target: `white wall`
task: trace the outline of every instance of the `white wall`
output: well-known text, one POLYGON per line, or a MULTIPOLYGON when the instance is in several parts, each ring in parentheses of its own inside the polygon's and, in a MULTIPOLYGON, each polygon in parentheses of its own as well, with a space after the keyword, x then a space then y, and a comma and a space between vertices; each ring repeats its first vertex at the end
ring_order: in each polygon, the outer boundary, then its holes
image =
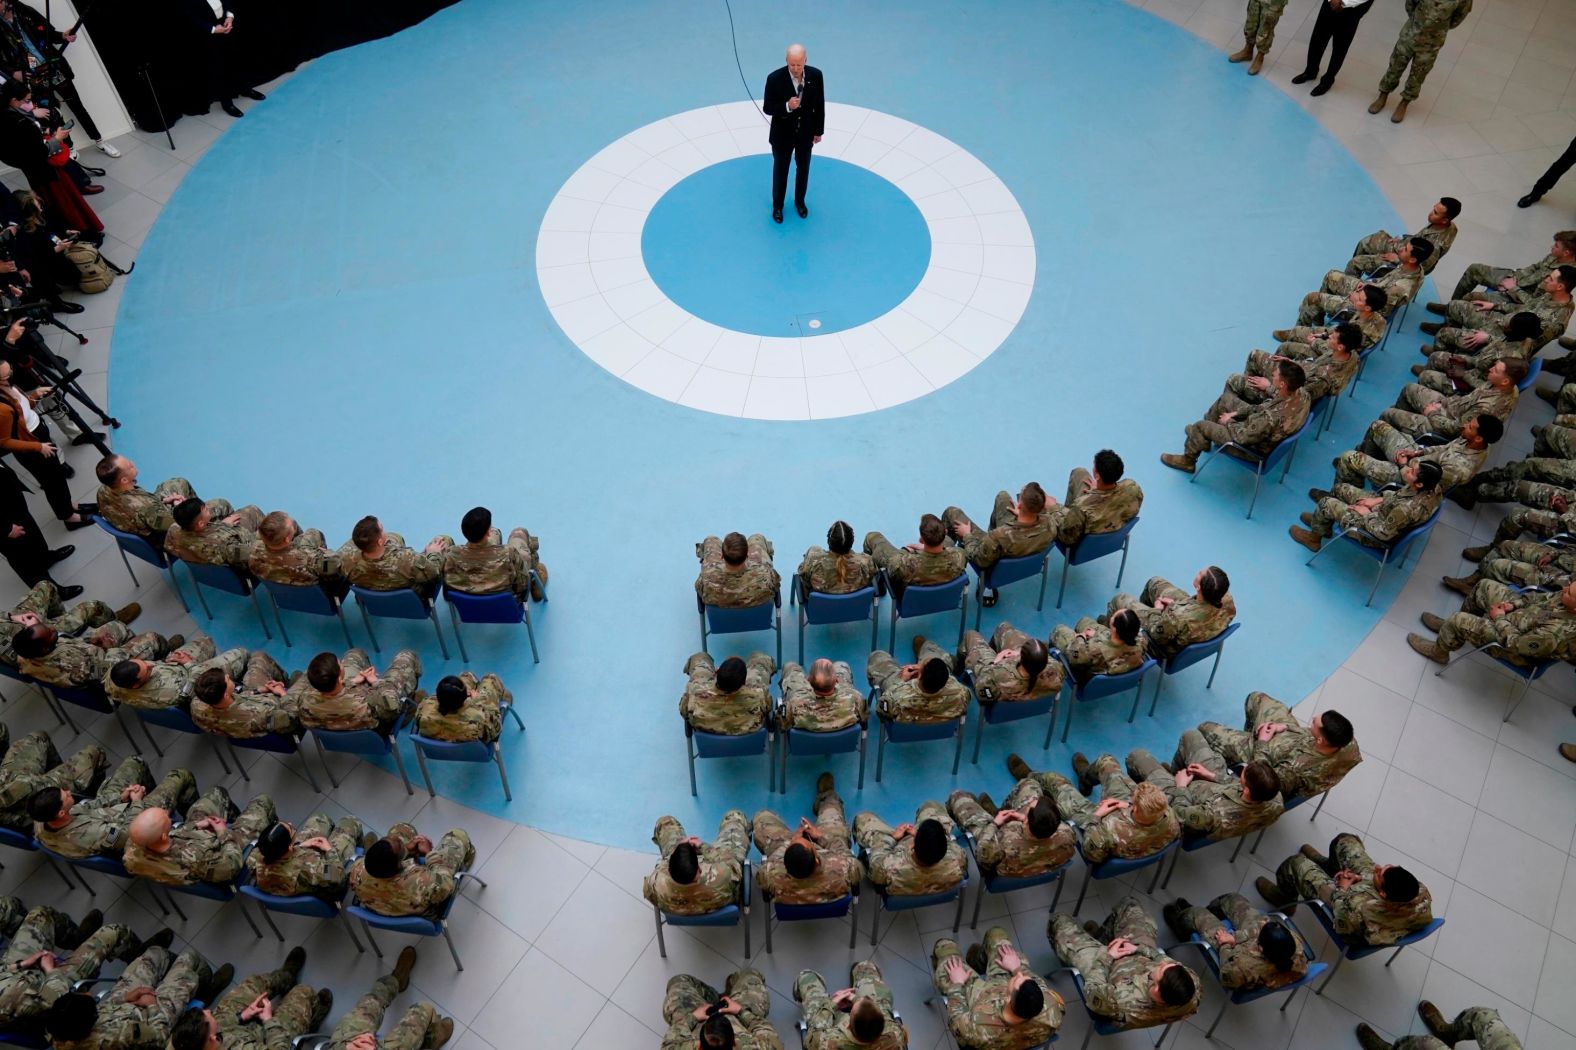
MULTIPOLYGON (((84 104, 91 113, 105 139, 112 139, 133 129, 132 122, 99 57, 85 26, 78 34, 76 41, 67 46, 65 54, 73 69, 75 85, 84 104)), ((61 31, 67 30, 77 21, 78 13, 71 0, 50 0, 49 13, 54 25, 61 31)), ((26 0, 41 13, 46 8, 42 0, 26 0)), ((78 146, 86 146, 85 136, 79 129, 77 133, 78 146)))

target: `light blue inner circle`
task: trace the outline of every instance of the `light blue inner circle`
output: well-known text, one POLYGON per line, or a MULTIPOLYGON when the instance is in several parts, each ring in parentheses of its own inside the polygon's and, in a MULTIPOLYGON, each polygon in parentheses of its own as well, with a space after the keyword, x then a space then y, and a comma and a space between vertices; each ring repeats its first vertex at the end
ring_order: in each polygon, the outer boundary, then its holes
POLYGON ((773 222, 769 206, 771 157, 751 155, 703 168, 671 188, 653 207, 642 232, 642 254, 653 280, 675 304, 714 325, 758 335, 786 337, 834 332, 874 320, 903 301, 921 281, 929 262, 931 245, 928 225, 914 202, 894 184, 864 168, 829 157, 812 161, 808 219, 800 219, 793 208, 793 169, 782 224, 773 222))

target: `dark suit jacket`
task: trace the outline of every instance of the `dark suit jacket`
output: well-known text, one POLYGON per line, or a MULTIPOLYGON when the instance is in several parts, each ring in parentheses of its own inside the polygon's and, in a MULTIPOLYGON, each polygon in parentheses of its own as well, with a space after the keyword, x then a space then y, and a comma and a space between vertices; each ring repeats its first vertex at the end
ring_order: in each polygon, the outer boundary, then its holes
POLYGON ((186 25, 187 31, 195 35, 212 35, 212 28, 224 22, 223 16, 215 16, 209 4, 204 0, 176 0, 175 12, 186 25))
POLYGON ((814 67, 805 66, 804 85, 800 108, 791 112, 787 108, 787 101, 794 96, 794 85, 788 69, 785 65, 768 75, 765 86, 763 109, 771 119, 769 142, 775 146, 808 144, 811 139, 824 133, 825 119, 824 86, 820 70, 814 67))
MULTIPOLYGON (((66 45, 63 35, 46 20, 41 13, 26 4, 12 2, 13 24, 0 23, 0 61, 4 61, 8 72, 27 69, 27 52, 19 38, 15 26, 25 25, 34 43, 48 55, 52 51, 60 52, 66 45)), ((73 75, 70 65, 62 55, 57 68, 66 79, 71 79, 73 75)))

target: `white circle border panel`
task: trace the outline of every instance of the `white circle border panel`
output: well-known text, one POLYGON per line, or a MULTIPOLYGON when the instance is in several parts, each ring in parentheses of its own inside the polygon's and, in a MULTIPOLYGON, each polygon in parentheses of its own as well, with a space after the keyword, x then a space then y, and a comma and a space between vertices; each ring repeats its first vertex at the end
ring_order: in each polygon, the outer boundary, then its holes
POLYGON ((651 209, 672 186, 706 167, 738 157, 769 154, 765 121, 753 102, 742 101, 695 109, 653 122, 610 144, 583 164, 560 189, 546 210, 537 238, 536 263, 541 293, 554 319, 570 340, 606 371, 656 397, 710 413, 756 419, 826 419, 876 411, 929 394, 971 370, 998 348, 1022 318, 1032 292, 1037 260, 1031 229, 1013 193, 984 163, 952 141, 902 118, 857 106, 828 104, 825 135, 815 154, 859 165, 894 184, 915 203, 928 225, 932 254, 923 277, 907 299, 878 318, 839 332, 783 338, 739 332, 706 322, 671 301, 654 282, 643 262, 640 235, 651 209))

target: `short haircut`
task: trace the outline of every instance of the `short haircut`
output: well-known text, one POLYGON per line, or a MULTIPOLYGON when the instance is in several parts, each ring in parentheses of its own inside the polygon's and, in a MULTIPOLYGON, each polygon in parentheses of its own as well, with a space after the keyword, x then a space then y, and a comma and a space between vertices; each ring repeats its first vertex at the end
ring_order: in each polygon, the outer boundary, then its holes
POLYGON ((1576 266, 1568 265, 1557 266, 1554 271, 1563 287, 1568 292, 1576 288, 1576 266))
POLYGON ((0 104, 8 105, 12 102, 25 100, 31 93, 31 88, 25 83, 12 80, 8 78, 0 90, 0 104))
POLYGON ((1512 315, 1505 324, 1504 334, 1507 339, 1513 341, 1522 341, 1530 339, 1539 339, 1542 331, 1542 323, 1536 314, 1526 311, 1521 311, 1512 315))
POLYGON ((1259 802, 1266 802, 1278 795, 1281 789, 1280 779, 1268 762, 1261 759, 1255 759, 1246 765, 1243 775, 1245 784, 1253 800, 1259 802))
POLYGON ((1278 363, 1276 371, 1282 378, 1291 392, 1301 389, 1306 383, 1306 374, 1302 367, 1294 361, 1285 360, 1278 363))
POLYGON ((275 546, 285 541, 288 535, 291 522, 289 515, 282 511, 273 511, 265 515, 257 529, 258 536, 264 541, 265 545, 275 546))
POLYGON ((277 820, 266 828, 258 838, 256 848, 263 860, 269 863, 275 863, 288 853, 292 840, 291 829, 284 823, 277 820))
POLYGON ((1553 240, 1561 244, 1569 251, 1576 252, 1576 230, 1566 230, 1557 232, 1553 236, 1553 240))
POLYGON ((857 1001, 850 1010, 849 1026, 851 1034, 862 1043, 872 1043, 884 1033, 886 1025, 886 1019, 879 1006, 872 999, 864 998, 857 1001))
POLYGON ((1019 648, 1019 666, 1028 676, 1030 683, 1034 683, 1049 663, 1049 651, 1044 641, 1036 638, 1029 638, 1019 648))
POLYGON ((1439 203, 1444 206, 1447 218, 1452 220, 1460 214, 1462 209, 1462 203, 1457 199, 1449 196, 1440 198, 1439 203))
POLYGON ((1488 444, 1494 444, 1504 436, 1504 425, 1499 418, 1484 412, 1476 417, 1477 430, 1481 438, 1488 444))
POLYGON ((62 806, 62 789, 57 786, 48 786, 37 789, 27 799, 27 811, 31 819, 40 823, 47 823, 57 818, 62 806))
POLYGON ((727 534, 722 540, 721 549, 724 561, 728 564, 737 566, 744 564, 748 556, 748 541, 744 535, 735 531, 727 534))
POLYGON ((338 657, 332 652, 326 651, 318 654, 309 662, 306 674, 309 684, 320 692, 326 692, 335 688, 340 678, 341 666, 338 657))
POLYGON ((735 1050, 736 1040, 732 1024, 727 1016, 722 1014, 712 1014, 702 1025, 699 1031, 700 1045, 705 1050, 735 1050))
POLYGON ((1350 721, 1344 716, 1333 710, 1326 710, 1318 715, 1320 728, 1327 742, 1337 748, 1342 748, 1354 739, 1354 730, 1350 721))
POLYGON ((727 693, 734 693, 744 686, 747 680, 747 664, 740 658, 735 656, 726 658, 717 669, 715 679, 718 688, 727 693))
POLYGON ((434 690, 434 695, 439 710, 445 714, 453 714, 461 709, 470 695, 463 679, 454 675, 448 675, 439 681, 434 690))
POLYGON ((1435 253, 1433 242, 1421 237, 1411 237, 1409 243, 1414 261, 1421 265, 1435 253))
POLYGON ((1168 1005, 1177 1006, 1185 1005, 1192 1000, 1196 990, 1196 983, 1188 970, 1180 964, 1170 965, 1162 974, 1159 983, 1159 990, 1162 1001, 1168 1005))
POLYGON ((205 1010, 200 1007, 191 1007, 180 1016, 173 1027, 170 1037, 171 1050, 203 1050, 209 1038, 211 1027, 205 1010))
POLYGON ((947 854, 948 835, 940 820, 930 818, 921 821, 917 826, 915 832, 914 853, 916 861, 923 867, 930 867, 940 862, 947 854))
POLYGON ((1031 979, 1023 982, 1014 990, 1011 1000, 1011 1009, 1014 1014, 1025 1020, 1035 1018, 1043 1011, 1045 1003, 1044 994, 1037 981, 1031 979))
POLYGON ((204 703, 212 705, 223 699, 228 687, 228 677, 224 668, 214 667, 205 670, 196 676, 192 683, 193 696, 204 703))
POLYGON ((1043 511, 1047 502, 1045 490, 1038 482, 1030 482, 1022 488, 1019 499, 1021 508, 1028 513, 1037 515, 1043 511))
POLYGON ((119 660, 110 670, 109 678, 115 686, 125 689, 129 689, 137 687, 140 674, 140 667, 134 660, 119 660))
POLYGON ((785 870, 789 876, 798 879, 807 878, 815 872, 815 852, 802 842, 793 842, 784 851, 783 861, 785 870))
POLYGON ((480 542, 485 539, 492 526, 492 514, 486 507, 477 506, 466 512, 461 521, 461 530, 462 534, 468 542, 480 542))
POLYGON ((171 513, 175 523, 183 529, 190 529, 201 514, 205 506, 201 499, 194 497, 190 497, 182 500, 174 506, 171 513))
POLYGON ((1346 322, 1336 326, 1335 333, 1342 346, 1350 352, 1357 352, 1362 348, 1363 338, 1361 329, 1356 323, 1346 322))
POLYGON ((1426 460, 1419 462, 1416 474, 1417 482, 1423 492, 1430 492, 1437 488, 1442 477, 1442 468, 1435 462, 1426 460))
POLYGON ((85 1039, 92 1031, 98 1016, 97 1003, 93 996, 78 991, 60 996, 49 1008, 44 1019, 45 1026, 56 1042, 70 1042, 85 1039))
POLYGON ((1230 581, 1226 572, 1217 566, 1210 566, 1204 570, 1200 585, 1200 593, 1204 600, 1210 604, 1219 607, 1229 591, 1230 581))
POLYGON ((1117 453, 1109 449, 1102 449, 1095 454, 1094 461, 1094 468, 1101 480, 1108 484, 1114 483, 1122 478, 1125 468, 1123 461, 1117 453))
POLYGON ((382 528, 378 518, 370 514, 360 519, 353 528, 351 535, 352 542, 359 551, 366 552, 374 545, 382 533, 382 528))
POLYGON ((113 486, 118 480, 120 473, 120 457, 111 453, 103 457, 95 467, 95 476, 103 486, 113 486))
POLYGON ((393 843, 387 838, 381 838, 365 851, 364 859, 364 867, 367 874, 375 878, 386 879, 397 875, 400 869, 401 859, 393 843))
POLYGON ((1420 884, 1414 875, 1400 866, 1390 866, 1384 872, 1381 887, 1387 900, 1396 903, 1409 903, 1417 897, 1420 889, 1420 884))
POLYGON ((1041 840, 1048 839, 1054 835, 1062 823, 1062 816, 1055 800, 1049 794, 1042 794, 1028 810, 1026 814, 1026 825, 1032 837, 1041 840))
POLYGON ((919 680, 922 691, 928 694, 933 694, 945 687, 950 677, 950 672, 945 661, 934 657, 926 661, 922 666, 919 680))
POLYGON ((1299 947, 1295 938, 1281 922, 1272 919, 1262 926, 1257 939, 1257 943, 1265 959, 1275 966, 1277 971, 1284 972, 1290 970, 1299 952, 1299 947))
POLYGON ((946 526, 940 518, 933 514, 926 514, 921 517, 919 527, 919 536, 923 544, 927 546, 938 546, 945 540, 947 533, 946 526))
POLYGON ((17 656, 30 659, 41 657, 53 651, 52 629, 39 623, 26 628, 18 632, 12 639, 12 647, 17 656))
POLYGON ((1137 783, 1134 787, 1130 804, 1134 821, 1142 825, 1149 826, 1161 819, 1169 809, 1169 802, 1165 793, 1157 786, 1147 781, 1137 783))
POLYGON ((853 528, 846 522, 840 520, 833 523, 827 534, 828 549, 832 553, 841 555, 849 553, 852 549, 854 538, 853 528))
POLYGON ((679 885, 689 885, 694 883, 699 873, 699 856, 696 847, 687 841, 678 844, 670 855, 667 866, 670 877, 679 885))
POLYGON ((1138 640, 1141 627, 1141 623, 1136 614, 1125 608, 1118 611, 1109 618, 1109 626, 1113 633, 1123 642, 1130 645, 1135 644, 1138 640))
POLYGON ((1508 379, 1513 383, 1520 383, 1526 376, 1530 368, 1526 361, 1515 358, 1505 358, 1498 362, 1502 367, 1508 379))
POLYGON ((1370 283, 1363 286, 1366 303, 1371 310, 1382 313, 1388 304, 1388 293, 1383 287, 1370 283))

